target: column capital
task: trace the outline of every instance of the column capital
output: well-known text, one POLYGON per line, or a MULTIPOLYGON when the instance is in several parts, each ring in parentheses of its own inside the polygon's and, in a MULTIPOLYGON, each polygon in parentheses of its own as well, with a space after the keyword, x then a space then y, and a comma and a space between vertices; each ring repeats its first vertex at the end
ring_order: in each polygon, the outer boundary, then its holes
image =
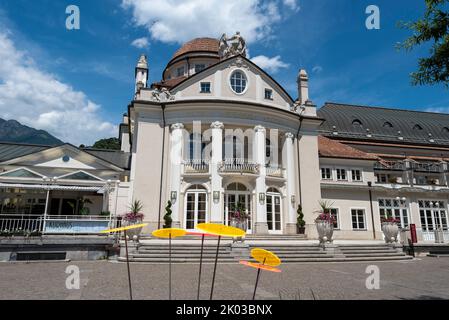
POLYGON ((254 129, 256 133, 259 132, 265 133, 266 131, 265 127, 261 126, 262 125, 258 125, 254 127, 254 129))
POLYGON ((181 123, 174 123, 176 124, 172 124, 171 127, 172 130, 183 129, 184 129, 184 125, 181 123))
POLYGON ((222 129, 224 128, 224 124, 223 123, 219 121, 216 121, 212 123, 210 127, 213 129, 222 129))
POLYGON ((293 139, 294 138, 294 134, 290 132, 287 132, 283 135, 288 139, 293 139))

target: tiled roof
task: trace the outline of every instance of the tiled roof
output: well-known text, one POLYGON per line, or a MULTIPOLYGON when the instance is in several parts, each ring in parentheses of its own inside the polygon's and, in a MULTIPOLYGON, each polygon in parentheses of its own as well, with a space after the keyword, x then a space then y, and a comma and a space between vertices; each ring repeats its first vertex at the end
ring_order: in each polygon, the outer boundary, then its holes
POLYGON ((51 146, 37 145, 33 145, 16 143, 0 143, 0 162, 9 160, 30 154, 36 153, 48 149, 53 147, 51 146))
POLYGON ((118 150, 110 150, 94 149, 90 149, 86 148, 84 149, 80 149, 98 158, 106 161, 113 164, 118 167, 122 168, 123 169, 130 169, 130 164, 131 154, 129 153, 118 150))
POLYGON ((320 126, 320 133, 326 136, 333 136, 336 132, 339 138, 354 139, 370 141, 380 141, 401 143, 432 145, 436 146, 449 145, 449 114, 405 110, 389 108, 352 105, 333 103, 326 103, 323 107, 318 110, 318 116, 327 120, 320 126))
POLYGON ((182 76, 180 77, 167 80, 163 80, 152 84, 152 87, 158 87, 156 88, 164 87, 170 89, 178 84, 187 78, 186 76, 182 76))
POLYGON ((355 159, 364 160, 380 160, 377 156, 361 151, 349 146, 343 144, 337 141, 327 138, 323 136, 318 136, 318 143, 319 155, 320 157, 335 158, 355 159))
POLYGON ((219 45, 219 41, 218 39, 210 38, 196 38, 192 40, 185 43, 181 48, 176 51, 172 58, 172 60, 188 52, 203 51, 213 52, 218 54, 219 45))

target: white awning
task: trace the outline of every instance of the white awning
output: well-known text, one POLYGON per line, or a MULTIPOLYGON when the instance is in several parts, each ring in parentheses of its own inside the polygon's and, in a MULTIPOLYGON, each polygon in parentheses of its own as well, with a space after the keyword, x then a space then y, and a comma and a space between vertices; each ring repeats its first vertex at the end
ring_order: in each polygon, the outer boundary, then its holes
POLYGON ((9 188, 33 189, 50 190, 56 190, 77 191, 96 192, 100 193, 104 192, 105 186, 78 186, 56 185, 33 184, 3 183, 0 183, 0 187, 9 188))

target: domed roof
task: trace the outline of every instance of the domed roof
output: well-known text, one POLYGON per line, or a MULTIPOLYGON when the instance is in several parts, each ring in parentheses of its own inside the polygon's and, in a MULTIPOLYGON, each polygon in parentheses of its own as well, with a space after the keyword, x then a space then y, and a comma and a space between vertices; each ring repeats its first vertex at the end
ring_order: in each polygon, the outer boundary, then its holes
POLYGON ((191 52, 201 51, 212 52, 218 54, 219 46, 219 41, 218 39, 210 38, 196 38, 194 39, 189 41, 184 44, 181 48, 176 51, 172 58, 172 60, 186 53, 191 52))

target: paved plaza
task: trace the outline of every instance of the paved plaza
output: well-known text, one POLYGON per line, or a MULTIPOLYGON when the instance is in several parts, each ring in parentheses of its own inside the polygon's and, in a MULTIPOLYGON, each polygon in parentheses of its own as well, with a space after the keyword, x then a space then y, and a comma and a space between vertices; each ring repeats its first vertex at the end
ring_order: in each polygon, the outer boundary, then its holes
MULTIPOLYGON (((281 266, 282 273, 262 272, 257 299, 323 300, 328 299, 449 299, 449 258, 440 258, 422 257, 414 260, 398 262, 285 264, 281 266), (371 290, 366 289, 366 280, 368 276, 365 269, 370 265, 377 265, 380 271, 380 289, 371 290)), ((0 282, 1 286, 0 299, 128 299, 126 264, 106 261, 93 261, 91 262, 32 262, 0 263, 0 282), (79 290, 66 288, 66 267, 75 265, 79 267, 81 277, 79 290)), ((236 263, 218 265, 214 299, 220 300, 225 299, 242 300, 251 298, 256 274, 255 270, 236 263)), ((168 269, 166 264, 134 264, 131 267, 135 299, 168 299, 168 269)), ((196 299, 198 268, 198 264, 178 264, 173 266, 173 299, 196 299)), ((208 264, 203 267, 202 298, 208 300, 213 268, 213 264, 208 264)))

